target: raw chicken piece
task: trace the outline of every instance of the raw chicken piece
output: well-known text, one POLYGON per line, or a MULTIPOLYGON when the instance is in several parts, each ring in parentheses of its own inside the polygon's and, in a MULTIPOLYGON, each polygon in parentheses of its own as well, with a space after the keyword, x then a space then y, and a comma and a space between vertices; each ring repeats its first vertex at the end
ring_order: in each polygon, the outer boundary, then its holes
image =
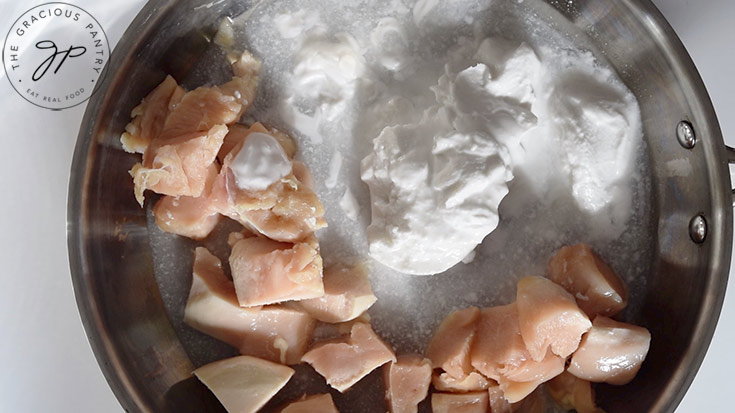
POLYGON ((247 229, 243 229, 238 232, 231 232, 228 236, 227 243, 231 248, 239 241, 243 239, 255 237, 258 236, 247 229))
POLYGON ((549 394, 560 407, 567 410, 575 410, 579 413, 603 413, 603 411, 596 406, 594 392, 591 385, 588 381, 580 379, 566 371, 550 381, 546 385, 549 394))
POLYGON ((593 382, 605 382, 610 384, 621 385, 626 384, 632 380, 637 373, 648 352, 651 338, 650 332, 645 328, 625 323, 619 322, 603 316, 597 316, 594 320, 591 330, 583 338, 578 350, 573 355, 567 371, 579 378, 593 382))
POLYGON ((520 335, 517 306, 515 302, 508 305, 485 308, 479 312, 476 338, 470 353, 471 366, 485 376, 498 381, 503 373, 514 370, 518 366, 531 358, 520 335))
POLYGON ((139 105, 134 108, 131 113, 131 122, 127 124, 121 138, 122 147, 126 152, 143 154, 152 140, 159 134, 167 117, 182 98, 185 92, 169 74, 159 85, 144 98, 139 105))
POLYGON ((184 315, 184 322, 203 333, 210 335, 239 349, 242 354, 255 356, 284 364, 298 364, 303 355, 315 325, 315 320, 303 312, 279 306, 244 308, 239 306, 232 281, 223 273, 220 260, 203 247, 198 247, 195 254, 192 284, 184 315))
POLYGON ((627 291, 623 281, 588 245, 582 244, 562 247, 549 262, 548 270, 550 279, 563 287, 574 296, 579 307, 591 318, 600 315, 611 317, 623 310, 627 304, 627 291))
POLYGON ((478 392, 460 394, 450 393, 433 393, 431 399, 432 413, 487 413, 489 408, 488 397, 488 393, 484 391, 478 392))
POLYGON ((312 176, 306 165, 302 162, 294 160, 292 163, 292 172, 296 179, 306 186, 307 189, 314 190, 314 181, 312 176))
POLYGON ((233 65, 234 76, 233 80, 221 86, 200 87, 183 95, 178 103, 168 112, 159 133, 152 137, 144 152, 142 162, 135 165, 130 172, 134 179, 136 200, 143 206, 145 189, 166 195, 199 197, 203 191, 206 178, 206 171, 213 162, 227 133, 227 126, 237 121, 254 96, 257 78, 256 73, 260 65, 249 53, 245 52, 233 65))
POLYGON ((256 92, 257 74, 260 68, 260 63, 248 52, 243 52, 232 66, 234 76, 231 81, 219 86, 199 87, 185 94, 178 105, 167 118, 160 136, 156 137, 156 141, 165 142, 169 139, 193 132, 207 130, 216 125, 231 125, 238 121, 242 114, 253 100, 256 92))
POLYGON ((224 162, 225 157, 236 147, 242 144, 248 134, 255 132, 265 133, 274 137, 282 147, 289 158, 293 158, 297 150, 296 144, 292 138, 286 134, 275 129, 270 130, 259 122, 255 122, 249 127, 239 124, 233 124, 230 128, 228 133, 225 138, 223 143, 217 156, 220 162, 224 162))
POLYGON ((234 97, 237 103, 242 106, 236 116, 238 120, 255 99, 257 87, 258 74, 262 63, 246 50, 230 61, 234 75, 232 80, 218 87, 223 94, 234 97))
POLYGON ((340 413, 336 407, 330 394, 318 394, 316 395, 304 396, 302 399, 291 403, 281 410, 281 413, 340 413))
POLYGON ((474 370, 470 362, 470 349, 475 338, 477 327, 477 321, 481 311, 476 307, 469 308, 452 312, 442 321, 430 342, 426 351, 426 357, 431 360, 433 368, 441 368, 456 379, 463 379, 474 370))
POLYGON ((555 355, 549 351, 545 359, 540 362, 529 360, 523 363, 513 372, 505 376, 499 377, 499 387, 503 392, 505 399, 511 403, 516 403, 522 400, 537 389, 539 385, 549 380, 563 372, 564 368, 565 360, 555 355))
POLYGON ((473 392, 485 390, 490 386, 490 382, 482 375, 476 372, 471 372, 463 379, 457 379, 445 372, 440 374, 435 373, 432 379, 432 383, 436 390, 443 392, 451 392, 456 393, 473 392))
POLYGON ((201 196, 197 197, 181 196, 176 197, 165 195, 155 205, 153 212, 157 225, 164 231, 194 239, 202 239, 208 236, 219 221, 220 215, 212 206, 209 196, 218 172, 216 165, 212 163, 209 168, 204 190, 201 196))
POLYGON ((304 241, 294 244, 278 242, 262 237, 252 237, 239 240, 233 246, 229 261, 239 304, 244 307, 271 304, 291 300, 299 300, 324 296, 324 286, 322 280, 322 259, 319 253, 318 241, 312 236, 304 241))
POLYGON ((136 199, 142 207, 144 200, 144 190, 149 189, 161 194, 175 196, 186 196, 199 197, 204 190, 209 168, 213 161, 227 131, 227 127, 223 125, 215 125, 211 129, 201 132, 195 132, 182 135, 155 146, 156 140, 151 143, 143 157, 143 163, 138 163, 134 165, 130 172, 134 180, 136 199))
MULTIPOLYGON (((154 137, 144 155, 144 161, 154 155, 156 149, 166 145, 170 141, 189 134, 206 131, 216 126, 226 126, 235 123, 238 119, 237 115, 242 106, 232 96, 224 94, 216 85, 211 87, 199 87, 183 95, 182 99, 166 119, 163 128, 158 136, 154 137)), ((216 154, 219 150, 218 146, 216 154)))
POLYGON ((290 379, 295 371, 288 367, 250 356, 238 356, 208 364, 195 370, 194 375, 212 391, 228 412, 233 413, 255 413, 272 398, 290 379))
POLYGON ((398 357, 397 361, 389 363, 383 367, 384 371, 384 381, 386 388, 386 399, 391 413, 416 413, 418 410, 418 404, 427 397, 432 373, 432 368, 429 360, 417 355, 404 355, 398 357))
MULTIPOLYGON (((230 167, 232 161, 242 148, 244 142, 249 134, 255 132, 266 133, 274 137, 281 136, 263 128, 261 124, 256 124, 246 131, 241 130, 229 140, 235 145, 224 158, 222 168, 214 186, 212 200, 217 209, 223 214, 239 222, 249 228, 277 241, 292 242, 301 240, 311 235, 318 229, 326 227, 326 222, 323 217, 324 208, 311 188, 313 184, 306 168, 299 164, 297 168, 292 168, 292 172, 263 190, 248 190, 238 187, 234 174, 230 167), (300 175, 310 182, 303 182, 297 177, 300 175)), ((286 152, 290 137, 281 138, 280 142, 286 152)))
POLYGON ((506 399, 512 403, 519 401, 528 395, 540 384, 554 377, 562 372, 564 368, 564 359, 555 355, 549 351, 541 361, 534 361, 527 350, 520 333, 518 310, 517 302, 508 305, 492 307, 483 309, 479 318, 476 338, 470 354, 471 364, 478 371, 484 375, 497 381, 506 399))
POLYGON ((521 336, 533 360, 540 361, 545 357, 548 347, 555 354, 565 359, 577 349, 582 335, 591 328, 591 324, 588 318, 577 305, 573 297, 560 286, 545 278, 536 276, 528 276, 519 280, 517 288, 517 302, 521 336))
POLYGON ((339 265, 324 269, 323 277, 324 289, 324 297, 298 301, 295 305, 310 314, 318 320, 329 323, 336 323, 350 321, 366 311, 377 299, 373 293, 365 267, 361 265, 349 267, 339 265))
POLYGON ((328 384, 339 391, 344 392, 373 370, 390 361, 397 361, 393 351, 387 344, 386 345, 367 323, 355 323, 352 327, 350 335, 347 339, 332 340, 318 344, 302 357, 302 361, 309 363, 318 373, 325 377, 328 384))
POLYGON ((546 356, 541 361, 527 360, 523 362, 514 369, 506 369, 501 377, 501 382, 505 381, 518 382, 536 382, 539 384, 549 380, 554 377, 563 372, 565 361, 564 359, 554 354, 549 349, 546 356))
POLYGON ((498 384, 494 384, 489 386, 487 390, 489 398, 490 413, 512 413, 511 404, 505 399, 504 394, 502 390, 498 384))

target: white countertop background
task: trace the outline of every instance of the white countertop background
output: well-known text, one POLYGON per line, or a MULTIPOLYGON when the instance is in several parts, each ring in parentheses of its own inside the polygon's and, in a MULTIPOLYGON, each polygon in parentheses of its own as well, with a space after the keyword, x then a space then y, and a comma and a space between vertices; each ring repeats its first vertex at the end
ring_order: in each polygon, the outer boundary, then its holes
MULTIPOLYGON (((4 194, 0 207, 0 252, 4 269, 0 275, 0 412, 38 412, 83 413, 118 412, 122 410, 101 373, 85 336, 76 306, 69 273, 66 243, 66 205, 69 170, 78 129, 85 105, 57 112, 41 109, 21 99, 5 79, 0 79, 0 105, 3 130, 0 136, 3 160, 0 164, 0 184, 4 194)), ((699 70, 715 106, 726 143, 735 146, 735 37, 735 0, 654 0, 684 42, 699 70)), ((735 352, 732 348, 735 337, 735 271, 731 271, 728 292, 715 336, 703 365, 677 412, 733 412, 730 390, 735 387, 735 352)), ((66 0, 89 11, 103 25, 112 49, 145 1, 137 0, 95 1, 91 0, 66 0)), ((5 34, 14 20, 27 10, 45 1, 0 0, 0 34, 5 34)))

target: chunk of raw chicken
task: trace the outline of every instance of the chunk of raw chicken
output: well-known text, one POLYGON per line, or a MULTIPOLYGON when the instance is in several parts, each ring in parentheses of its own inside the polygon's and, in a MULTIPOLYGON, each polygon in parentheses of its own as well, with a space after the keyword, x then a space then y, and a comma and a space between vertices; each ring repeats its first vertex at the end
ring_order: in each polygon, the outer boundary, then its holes
POLYGON ((480 310, 476 307, 469 308, 452 312, 442 321, 427 347, 425 355, 431 361, 433 368, 440 368, 456 379, 463 379, 474 370, 470 361, 470 349, 475 338, 480 310))
POLYGON ((255 99, 257 87, 258 76, 261 66, 261 62, 250 53, 246 51, 235 56, 231 63, 233 74, 232 80, 218 87, 224 95, 230 96, 234 97, 236 102, 240 104, 241 108, 236 116, 238 120, 249 107, 255 99))
POLYGON ((233 66, 234 75, 233 80, 221 86, 201 87, 185 93, 167 114, 159 133, 152 137, 143 154, 142 162, 135 165, 130 172, 134 179, 136 200, 143 206, 144 192, 147 188, 163 195, 199 197, 203 191, 206 178, 206 171, 213 162, 227 133, 227 126, 237 121, 255 94, 256 73, 260 64, 246 51, 233 66), (236 76, 239 71, 244 77, 236 76))
POLYGON ((220 162, 224 162, 225 157, 236 147, 241 146, 248 134, 256 132, 268 134, 274 137, 282 147, 289 158, 293 158, 297 150, 296 142, 288 135, 275 129, 268 129, 259 122, 255 122, 249 127, 239 124, 233 124, 230 128, 228 133, 225 138, 223 143, 217 156, 220 162))
POLYGON ((165 195, 158 201, 153 209, 153 213, 157 224, 163 231, 172 233, 194 239, 202 239, 207 237, 219 221, 220 215, 213 207, 209 198, 214 181, 219 173, 216 164, 210 164, 204 190, 200 197, 174 196, 165 195))
POLYGON ((402 355, 397 358, 397 361, 387 364, 383 367, 384 371, 384 380, 386 388, 386 399, 391 413, 416 413, 418 410, 418 404, 427 397, 432 373, 432 368, 429 360, 417 355, 402 355))
POLYGON ((315 320, 304 312, 279 306, 272 306, 245 308, 239 306, 232 281, 224 274, 220 260, 203 247, 196 248, 193 270, 192 284, 184 315, 184 322, 196 329, 235 347, 243 354, 255 356, 284 364, 298 364, 303 355, 315 326, 315 320))
POLYGON ((591 318, 600 315, 611 317, 623 310, 627 304, 627 291, 623 281, 588 245, 582 244, 562 247, 549 262, 548 269, 550 279, 563 287, 574 296, 579 307, 591 318))
POLYGON ((521 400, 533 391, 539 385, 561 373, 564 368, 564 359, 548 351, 544 358, 540 361, 533 360, 525 345, 520 333, 520 329, 517 302, 508 305, 486 308, 482 310, 479 318, 476 338, 470 353, 471 365, 484 375, 497 381, 506 398, 509 402, 514 403, 521 400))
POLYGON ((488 393, 484 391, 480 392, 476 392, 459 394, 453 393, 433 393, 431 399, 432 413, 487 413, 489 408, 488 397, 488 393))
POLYGON ((318 373, 324 377, 329 385, 339 391, 344 392, 372 371, 388 362, 396 360, 393 350, 385 343, 379 337, 368 324, 358 322, 353 325, 349 337, 345 339, 340 339, 319 343, 302 357, 302 361, 309 363, 318 373))
POLYGON ((545 278, 536 276, 528 276, 519 280, 517 287, 517 302, 521 336, 533 360, 540 361, 546 357, 548 348, 555 354, 563 358, 569 357, 577 348, 582 335, 590 329, 591 323, 588 318, 577 305, 573 297, 560 286, 545 278))
POLYGON ((200 197, 204 190, 209 168, 212 163, 227 132, 227 127, 223 125, 215 125, 211 129, 201 132, 193 132, 170 139, 154 147, 155 139, 143 156, 143 162, 135 164, 130 172, 134 180, 136 199, 142 207, 144 200, 144 190, 149 189, 161 194, 175 196, 185 196, 200 197))
POLYGON ((195 370, 194 375, 212 391, 228 412, 233 413, 255 413, 272 398, 290 379, 294 373, 293 369, 279 364, 249 356, 239 356, 207 364, 195 370))
POLYGON ((336 323, 349 321, 354 319, 363 313, 378 300, 373 293, 365 267, 361 265, 350 266, 336 265, 323 270, 324 296, 316 298, 298 301, 294 304, 308 313, 318 320, 329 323, 336 323))
POLYGON ((313 395, 305 396, 300 400, 288 404, 280 413, 340 413, 336 407, 330 394, 319 394, 313 395))
POLYGON ((143 154, 154 137, 158 136, 167 117, 180 101, 186 91, 177 84, 174 78, 169 75, 161 83, 142 100, 140 104, 131 111, 131 122, 127 124, 121 138, 122 147, 126 152, 143 154))
POLYGON ((462 379, 458 379, 445 372, 441 373, 435 373, 432 379, 432 383, 436 390, 442 392, 449 392, 458 393, 473 392, 487 390, 490 385, 490 381, 480 374, 476 372, 472 372, 462 379))
POLYGON ((207 130, 216 125, 231 125, 238 121, 242 114, 254 99, 257 83, 257 75, 261 64, 248 52, 244 52, 232 65, 233 77, 230 81, 219 86, 200 87, 186 93, 173 111, 167 117, 163 128, 156 141, 165 142, 169 139, 193 132, 207 130))
POLYGON ((312 236, 306 240, 295 244, 279 242, 261 237, 252 237, 241 239, 233 245, 229 261, 236 292, 240 305, 245 307, 271 304, 291 300, 300 300, 324 296, 324 286, 322 280, 322 263, 317 238, 312 236))
MULTIPOLYGON (((235 143, 232 149, 224 156, 223 165, 214 187, 212 200, 221 213, 239 222, 245 226, 270 238, 278 241, 291 242, 302 240, 321 228, 326 227, 326 222, 323 217, 324 208, 311 188, 312 183, 301 181, 299 175, 304 179, 312 180, 303 164, 294 164, 291 173, 262 190, 249 190, 238 187, 234 174, 230 167, 232 161, 242 148, 247 136, 255 132, 266 133, 274 137, 282 135, 268 130, 256 123, 244 133, 240 128, 236 135, 246 135, 231 137, 229 145, 235 143)), ((282 138, 279 142, 286 152, 290 139, 282 138)))
POLYGON ((549 394, 558 405, 564 409, 569 410, 576 410, 577 413, 603 413, 603 411, 596 406, 594 392, 590 382, 585 380, 580 379, 565 371, 565 372, 549 381, 546 385, 549 394))
POLYGON ((632 380, 639 370, 648 352, 651 338, 650 332, 645 328, 613 320, 603 316, 597 316, 594 320, 592 327, 582 340, 578 350, 573 355, 567 371, 579 378, 593 382, 605 382, 610 384, 621 385, 626 384, 632 380))

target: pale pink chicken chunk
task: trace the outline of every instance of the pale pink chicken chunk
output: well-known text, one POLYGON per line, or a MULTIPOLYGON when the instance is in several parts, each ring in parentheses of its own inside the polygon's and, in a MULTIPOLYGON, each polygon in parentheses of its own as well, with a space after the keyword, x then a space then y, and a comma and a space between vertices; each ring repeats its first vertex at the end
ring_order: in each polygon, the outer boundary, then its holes
POLYGON ((521 336, 533 360, 540 361, 546 357, 548 348, 555 354, 563 358, 569 357, 577 348, 582 335, 590 329, 591 323, 588 318, 577 305, 573 297, 560 286, 543 277, 533 276, 526 276, 519 281, 517 287, 517 302, 521 336))
POLYGON ((222 163, 227 155, 236 147, 241 145, 244 141, 248 134, 255 132, 268 134, 274 137, 282 147, 289 158, 293 158, 297 150, 296 144, 291 137, 284 133, 274 129, 269 129, 259 122, 255 122, 250 127, 240 124, 233 124, 230 128, 228 133, 225 138, 223 143, 217 156, 218 160, 222 163))
POLYGON ((197 197, 201 196, 204 190, 209 168, 212 163, 227 132, 227 127, 223 125, 215 125, 211 129, 201 132, 194 132, 172 138, 154 149, 153 142, 143 156, 143 163, 138 163, 134 165, 130 172, 134 180, 136 199, 142 207, 144 200, 144 190, 149 189, 161 194, 175 196, 188 196, 197 197))
POLYGON ((431 361, 433 368, 440 368, 455 378, 462 379, 474 370, 470 362, 470 349, 475 338, 480 310, 476 307, 469 308, 452 312, 442 321, 430 342, 425 354, 431 361))
POLYGON ((600 315, 611 317, 623 310, 627 304, 627 291, 623 281, 588 245, 582 244, 571 246, 566 246, 560 249, 548 264, 549 278, 556 283, 562 286, 574 296, 579 307, 591 318, 600 315))
POLYGON ((432 368, 429 360, 417 355, 402 355, 397 358, 397 361, 387 364, 383 367, 384 371, 384 381, 386 388, 386 398, 391 413, 416 413, 418 410, 418 404, 427 397, 432 373, 432 368))
MULTIPOLYGON (((242 94, 251 95, 255 93, 255 74, 259 65, 253 71, 242 71, 248 79, 233 77, 232 81, 222 86, 200 87, 183 95, 167 114, 159 133, 151 138, 143 154, 143 161, 135 165, 130 172, 134 179, 136 200, 143 206, 145 189, 149 189, 164 195, 200 197, 204 189, 208 168, 213 163, 227 133, 227 126, 237 121, 249 102, 242 94)), ((253 61, 252 56, 244 53, 253 61)), ((239 59, 232 68, 238 65, 239 59)))
POLYGON ((621 385, 626 384, 632 380, 640 368, 648 352, 651 338, 650 332, 645 328, 613 320, 603 316, 597 316, 594 320, 591 330, 583 338, 578 350, 573 355, 567 371, 579 378, 593 382, 605 382, 610 384, 621 385))
POLYGON ((565 371, 565 372, 551 380, 545 385, 549 394, 559 406, 567 410, 576 410, 577 413, 603 413, 603 411, 596 406, 594 392, 590 382, 585 380, 580 379, 565 371))
POLYGON ((291 403, 279 412, 281 413, 340 413, 336 407, 330 394, 318 394, 314 395, 305 396, 300 400, 291 403))
POLYGON ((476 372, 472 372, 462 379, 458 379, 445 372, 440 373, 434 373, 432 380, 432 384, 437 391, 444 392, 462 393, 467 392, 473 392, 487 390, 491 385, 490 381, 480 374, 476 372))
POLYGON ((198 368, 193 372, 196 377, 210 389, 229 413, 255 413, 271 399, 290 379, 294 373, 293 369, 279 364, 249 356, 240 356, 217 361, 198 368))
POLYGON ((310 314, 318 320, 329 323, 336 323, 349 321, 354 319, 363 313, 378 300, 372 290, 365 267, 361 265, 349 266, 335 265, 323 270, 324 296, 316 298, 298 301, 295 305, 310 314))
POLYGON ((271 304, 285 301, 315 298, 324 296, 324 286, 322 280, 322 259, 319 253, 318 241, 312 236, 306 240, 295 244, 279 242, 261 237, 252 237, 241 239, 233 245, 229 261, 236 292, 240 305, 245 307, 271 304))
POLYGON ((319 343, 302 357, 302 361, 310 364, 318 373, 324 377, 329 385, 341 392, 346 391, 356 383, 375 369, 391 361, 397 361, 393 351, 386 343, 384 343, 368 324, 358 322, 353 324, 349 337, 345 339, 330 340, 326 342, 319 343))
POLYGON ((232 281, 224 274, 220 260, 203 247, 196 248, 191 289, 185 310, 184 320, 188 325, 235 347, 243 354, 255 356, 283 364, 298 364, 305 351, 315 326, 315 320, 304 312, 279 306, 272 306, 245 308, 239 306, 232 281))
POLYGON ((202 239, 207 237, 219 221, 220 217, 219 213, 213 208, 209 198, 213 183, 217 176, 218 170, 216 164, 211 164, 209 168, 204 191, 199 197, 179 196, 173 196, 165 195, 157 202, 153 210, 157 225, 164 231, 194 239, 202 239))
POLYGON ((250 53, 246 51, 237 55, 231 65, 234 76, 231 81, 219 86, 220 91, 225 95, 234 97, 236 102, 241 105, 240 109, 236 116, 237 121, 249 107, 255 99, 257 88, 258 75, 261 68, 261 62, 250 53))
POLYGON ((433 393, 431 399, 432 413, 487 413, 489 408, 488 393, 484 391, 480 392, 475 392, 459 394, 453 393, 433 393))
POLYGON ((185 92, 170 75, 169 75, 134 108, 131 113, 131 122, 127 124, 121 138, 122 147, 126 152, 143 154, 154 137, 158 136, 167 117, 180 101, 185 92))
POLYGON ((302 240, 327 225, 323 217, 324 209, 312 188, 311 178, 303 164, 295 164, 291 173, 263 190, 246 190, 238 187, 230 165, 233 159, 243 147, 244 142, 250 133, 256 132, 269 134, 278 140, 286 153, 289 153, 289 138, 281 133, 270 131, 257 123, 245 131, 239 128, 229 139, 228 145, 233 147, 224 157, 222 168, 214 186, 212 200, 217 209, 223 214, 239 222, 249 228, 277 241, 290 242, 302 240), (299 176, 308 182, 302 181, 299 176))
POLYGON ((482 309, 478 324, 477 335, 470 354, 471 364, 478 371, 484 375, 497 381, 500 385, 506 399, 512 403, 519 401, 532 392, 537 386, 561 373, 564 368, 564 359, 548 352, 540 362, 532 359, 521 336, 517 303, 482 309))

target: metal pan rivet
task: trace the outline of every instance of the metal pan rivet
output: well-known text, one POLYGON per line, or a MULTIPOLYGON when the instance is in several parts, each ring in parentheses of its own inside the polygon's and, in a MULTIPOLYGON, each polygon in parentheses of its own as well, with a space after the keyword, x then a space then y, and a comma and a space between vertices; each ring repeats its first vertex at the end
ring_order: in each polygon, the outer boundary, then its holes
POLYGON ((701 215, 697 215, 690 220, 689 227, 689 231, 691 239, 696 243, 701 243, 705 240, 707 233, 707 224, 705 218, 701 215))
POLYGON ((677 135, 677 139, 681 146, 687 149, 691 149, 695 146, 696 142, 696 136, 694 130, 692 126, 688 121, 682 121, 678 123, 676 130, 677 135))

